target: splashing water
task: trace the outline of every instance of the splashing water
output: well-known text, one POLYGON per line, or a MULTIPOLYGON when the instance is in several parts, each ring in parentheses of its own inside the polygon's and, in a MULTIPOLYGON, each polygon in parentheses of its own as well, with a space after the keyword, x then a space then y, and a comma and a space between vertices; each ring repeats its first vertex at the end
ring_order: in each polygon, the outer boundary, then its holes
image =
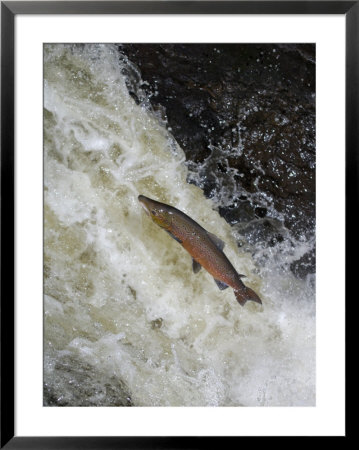
MULTIPOLYGON (((215 210, 212 201, 205 198, 200 188, 186 182, 188 173, 183 152, 161 122, 149 109, 146 100, 137 105, 128 92, 124 71, 131 63, 119 55, 116 45, 45 45, 44 64, 44 237, 45 241, 44 262, 44 405, 105 406, 306 406, 315 404, 315 321, 314 276, 299 280, 281 264, 290 253, 285 239, 281 244, 281 251, 268 247, 257 249, 255 260, 247 246, 238 251, 239 230, 232 228, 215 210), (262 297, 263 306, 247 303, 243 309, 236 301, 231 289, 220 291, 209 274, 202 270, 196 276, 192 271, 191 258, 181 246, 148 219, 137 200, 139 193, 169 204, 181 210, 226 242, 225 252, 239 273, 247 275, 246 283, 262 297)), ((310 243, 298 242, 294 252, 301 254, 310 243)))

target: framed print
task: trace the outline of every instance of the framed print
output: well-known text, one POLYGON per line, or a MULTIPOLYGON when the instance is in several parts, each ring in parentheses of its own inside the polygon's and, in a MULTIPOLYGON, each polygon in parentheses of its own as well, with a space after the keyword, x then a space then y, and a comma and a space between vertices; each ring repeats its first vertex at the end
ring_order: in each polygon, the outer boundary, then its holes
POLYGON ((357 201, 358 101, 358 2, 212 2, 1 2, 1 245, 1 448, 55 448, 198 447, 223 438, 291 436, 346 436, 345 397, 345 298, 349 294, 352 265, 347 263, 355 237, 347 206, 357 201))

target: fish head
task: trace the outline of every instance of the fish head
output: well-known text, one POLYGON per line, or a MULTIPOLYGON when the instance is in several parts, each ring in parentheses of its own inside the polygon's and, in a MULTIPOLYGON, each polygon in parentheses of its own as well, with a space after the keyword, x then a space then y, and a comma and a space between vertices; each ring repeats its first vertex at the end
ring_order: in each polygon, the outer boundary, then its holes
POLYGON ((142 195, 139 195, 138 199, 145 211, 147 215, 149 215, 152 220, 159 226, 167 230, 171 227, 172 217, 171 211, 169 206, 151 199, 142 195))

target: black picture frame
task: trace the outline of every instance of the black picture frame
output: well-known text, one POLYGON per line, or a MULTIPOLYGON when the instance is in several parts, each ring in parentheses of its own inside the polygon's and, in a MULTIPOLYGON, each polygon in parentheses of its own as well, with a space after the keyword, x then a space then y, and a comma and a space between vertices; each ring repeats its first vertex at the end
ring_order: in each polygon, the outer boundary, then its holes
MULTIPOLYGON (((15 414, 14 395, 14 299, 15 295, 14 284, 14 227, 15 223, 14 212, 14 53, 15 16, 19 14, 189 14, 336 14, 345 15, 346 23, 346 299, 353 287, 355 265, 351 260, 357 242, 355 221, 348 219, 353 206, 358 207, 358 170, 359 136, 358 130, 359 118, 359 1, 166 1, 120 1, 66 2, 6 1, 1 3, 1 438, 0 447, 8 449, 58 449, 173 448, 196 448, 212 445, 225 444, 238 445, 237 438, 215 437, 48 437, 35 437, 15 436, 14 431, 15 414)), ((346 438, 349 431, 346 425, 346 438)))

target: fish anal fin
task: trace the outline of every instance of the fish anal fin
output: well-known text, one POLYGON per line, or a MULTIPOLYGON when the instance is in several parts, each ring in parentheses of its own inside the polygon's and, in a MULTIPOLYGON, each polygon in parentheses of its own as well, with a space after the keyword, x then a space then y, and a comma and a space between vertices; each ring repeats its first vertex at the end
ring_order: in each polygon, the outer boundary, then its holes
POLYGON ((196 261, 192 258, 192 265, 193 271, 196 275, 200 270, 202 266, 201 265, 201 264, 196 261))
POLYGON ((225 244, 222 240, 212 233, 211 233, 207 231, 207 233, 210 238, 219 249, 222 250, 224 249, 225 244))
POLYGON ((168 230, 165 231, 174 239, 181 244, 182 244, 182 241, 172 233, 168 230))
POLYGON ((229 287, 227 284, 219 280, 215 279, 213 280, 215 281, 217 285, 220 290, 223 290, 229 287))

